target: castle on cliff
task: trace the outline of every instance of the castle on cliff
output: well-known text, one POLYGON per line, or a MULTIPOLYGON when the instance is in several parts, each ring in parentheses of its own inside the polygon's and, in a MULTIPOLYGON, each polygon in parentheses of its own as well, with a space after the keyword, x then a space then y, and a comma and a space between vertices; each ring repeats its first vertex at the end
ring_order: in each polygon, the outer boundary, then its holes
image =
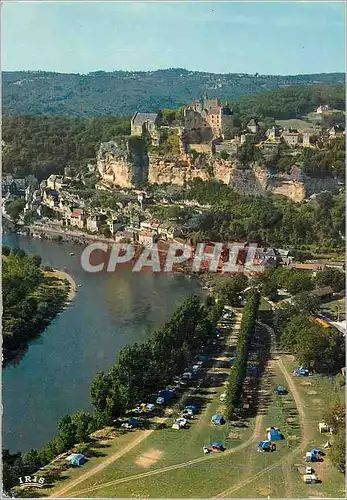
MULTIPOLYGON (((230 139, 232 134, 234 121, 233 112, 229 105, 226 102, 223 106, 218 98, 209 98, 207 94, 201 100, 195 99, 192 105, 185 109, 190 112, 192 110, 200 115, 205 124, 207 124, 211 129, 214 138, 220 137, 224 139, 230 139)), ((190 115, 186 111, 185 116, 190 115)))

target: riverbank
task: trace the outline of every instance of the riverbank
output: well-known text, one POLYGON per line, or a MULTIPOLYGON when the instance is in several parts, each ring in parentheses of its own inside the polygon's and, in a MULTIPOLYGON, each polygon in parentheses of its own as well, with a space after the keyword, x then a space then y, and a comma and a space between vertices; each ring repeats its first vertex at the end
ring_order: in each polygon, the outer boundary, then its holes
POLYGON ((48 277, 52 277, 59 280, 65 280, 69 282, 69 289, 66 301, 67 304, 72 302, 74 300, 77 290, 77 285, 75 281, 72 277, 72 276, 67 273, 64 271, 58 269, 54 269, 51 271, 45 270, 43 271, 44 275, 48 277))
MULTIPOLYGON (((3 366, 6 367, 9 362, 16 364, 20 361, 27 352, 31 341, 40 336, 57 315, 69 305, 73 300, 77 290, 77 286, 72 276, 65 272, 58 269, 41 268, 40 270, 43 280, 36 286, 30 289, 23 300, 28 309, 30 303, 30 310, 20 328, 20 337, 17 331, 13 326, 13 321, 17 321, 18 316, 16 303, 12 304, 8 304, 4 311, 4 335, 3 366)), ((6 263, 12 257, 3 256, 6 263)), ((8 271, 11 273, 11 266, 8 271)))

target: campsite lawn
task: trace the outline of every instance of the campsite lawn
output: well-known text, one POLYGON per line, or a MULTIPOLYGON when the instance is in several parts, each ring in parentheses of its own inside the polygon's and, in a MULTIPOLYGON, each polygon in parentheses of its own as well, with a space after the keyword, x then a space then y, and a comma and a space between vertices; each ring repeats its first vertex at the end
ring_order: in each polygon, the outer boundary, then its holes
MULTIPOLYGON (((229 488, 228 496, 235 498, 265 497, 269 495, 279 498, 306 498, 311 496, 344 498, 344 476, 331 466, 329 459, 329 451, 321 464, 315 465, 318 477, 322 479, 322 484, 305 485, 297 466, 304 465, 302 452, 295 452, 295 446, 300 439, 300 430, 295 407, 293 410, 294 422, 287 423, 284 408, 293 406, 291 396, 276 396, 273 390, 277 385, 286 385, 282 373, 276 368, 270 372, 265 380, 268 384, 269 402, 263 417, 262 428, 265 437, 265 427, 272 425, 279 426, 286 439, 278 444, 276 453, 256 453, 256 442, 242 450, 230 455, 219 455, 190 467, 186 467, 157 474, 150 474, 144 478, 105 487, 93 492, 77 493, 76 497, 116 497, 148 496, 153 497, 187 497, 191 496, 208 497, 216 495, 229 488), (290 435, 297 436, 296 440, 287 440, 290 435), (293 455, 288 462, 286 456, 293 451, 293 455)), ((328 438, 318 432, 318 422, 322 420, 325 405, 330 401, 333 393, 343 398, 343 390, 326 377, 314 376, 307 379, 293 378, 300 394, 306 417, 306 427, 309 443, 308 449, 312 446, 322 447, 328 438), (302 381, 310 381, 311 386, 301 385, 302 381), (309 390, 318 392, 318 394, 308 394, 309 390)), ((164 445, 163 434, 166 430, 152 435, 141 447, 143 448, 149 444, 149 440, 160 439, 160 444, 164 445)), ((167 433, 167 444, 163 446, 170 456, 173 448, 178 446, 167 433)), ((291 356, 284 356, 283 359, 289 372, 293 371, 295 364, 291 356)), ((186 462, 189 458, 186 446, 184 453, 186 462)), ((108 480, 114 480, 117 476, 111 475, 108 480)), ((135 455, 141 454, 139 446, 135 455)), ((208 435, 203 432, 199 433, 201 437, 208 435)), ((159 467, 168 464, 161 461, 159 467)), ((178 432, 176 440, 183 434, 178 432)), ((215 410, 211 404, 211 413, 215 410)), ((83 487, 87 486, 84 482, 83 487)))
MULTIPOLYGON (((100 472, 69 491, 69 495, 73 495, 75 491, 120 478, 138 474, 156 468, 165 467, 198 458, 203 456, 202 447, 216 441, 220 441, 228 449, 238 446, 252 435, 254 427, 254 419, 250 420, 248 428, 233 428, 230 423, 217 427, 211 424, 211 417, 218 411, 223 412, 223 404, 219 400, 219 396, 224 390, 224 386, 211 389, 212 399, 201 414, 197 414, 190 422, 191 428, 179 431, 170 429, 174 419, 168 419, 169 427, 153 433, 139 445, 124 456, 100 472)), ((176 485, 171 480, 171 497, 176 495, 176 485)), ((201 463, 202 469, 206 472, 206 463, 201 463)), ((116 491, 111 488, 106 496, 112 496, 111 491, 116 491)), ((81 495, 96 496, 94 493, 81 495)), ((161 496, 160 489, 155 494, 161 496)), ((176 471, 171 471, 173 476, 176 471)), ((192 403, 195 398, 191 398, 192 403)))
MULTIPOLYGON (((96 443, 96 448, 91 447, 91 451, 96 455, 86 462, 82 467, 70 468, 60 476, 60 480, 55 483, 53 488, 48 489, 47 492, 50 495, 63 486, 64 486, 67 481, 71 481, 77 479, 91 469, 103 462, 108 457, 120 451, 131 442, 134 437, 132 433, 125 433, 118 436, 114 439, 107 440, 96 443)), ((64 459, 56 462, 55 465, 59 467, 59 463, 65 463, 64 459)))
MULTIPOLYGON (((278 442, 277 452, 271 453, 258 453, 256 442, 233 454, 222 454, 211 457, 207 460, 188 467, 150 475, 147 477, 119 484, 112 485, 93 491, 75 495, 72 490, 72 494, 79 497, 128 497, 137 496, 162 497, 209 497, 250 478, 256 474, 280 460, 284 460, 287 452, 286 440, 278 442)), ((283 431, 285 426, 282 413, 279 404, 279 398, 274 394, 273 389, 283 382, 281 378, 276 379, 276 372, 267 390, 270 398, 263 420, 261 429, 262 437, 266 438, 266 426, 271 425, 276 425, 283 431)), ((185 447, 184 452, 184 457, 178 460, 178 446, 167 433, 168 442, 164 443, 163 438, 164 434, 162 432, 154 434, 142 445, 148 446, 150 440, 153 446, 155 438, 158 442, 160 447, 170 456, 175 452, 176 460, 169 462, 176 463, 189 460, 189 453, 185 447)), ((202 456, 200 443, 196 448, 196 440, 201 439, 205 436, 212 437, 207 430, 200 430, 195 436, 191 435, 187 445, 195 447, 198 456, 202 456)), ((117 475, 111 474, 106 479, 103 473, 103 480, 90 482, 90 486, 117 479, 117 475)), ((253 496, 259 484, 257 480, 251 482, 248 491, 253 491, 249 496, 253 496)), ((254 421, 252 421, 252 425, 237 444, 243 443, 252 432, 254 421)), ((285 483, 283 478, 281 489, 276 487, 276 494, 280 497, 285 483)), ((133 459, 141 454, 142 446, 137 448, 133 459)), ((170 464, 164 460, 156 465, 160 467, 170 464)), ((212 414, 214 410, 213 403, 208 413, 212 414)), ((240 497, 238 489, 232 496, 240 497)), ((182 431, 177 433, 172 437, 183 435, 182 431)), ((267 473, 262 477, 266 484, 267 473)), ((83 483, 83 488, 88 487, 87 483, 83 483)), ((143 472, 137 470, 133 473, 143 472)))
MULTIPOLYGON (((305 413, 306 427, 306 432, 308 436, 308 441, 307 452, 313 447, 323 448, 325 443, 329 440, 333 441, 333 436, 319 433, 318 427, 318 423, 324 421, 324 413, 325 409, 335 398, 344 401, 344 387, 339 386, 337 382, 332 378, 318 375, 314 375, 310 377, 292 377, 300 395, 305 413), (312 385, 304 385, 308 383, 312 385)), ((317 484, 309 485, 304 484, 301 475, 296 467, 289 469, 289 476, 293 491, 293 497, 299 497, 316 496, 332 498, 339 498, 344 497, 344 475, 337 470, 332 464, 329 458, 329 450, 324 450, 326 454, 322 463, 312 464, 313 468, 316 470, 317 476, 322 482, 317 484)), ((294 361, 292 356, 283 356, 284 364, 290 373, 297 365, 294 361)), ((293 465, 304 465, 304 458, 300 452, 295 457, 293 465)))

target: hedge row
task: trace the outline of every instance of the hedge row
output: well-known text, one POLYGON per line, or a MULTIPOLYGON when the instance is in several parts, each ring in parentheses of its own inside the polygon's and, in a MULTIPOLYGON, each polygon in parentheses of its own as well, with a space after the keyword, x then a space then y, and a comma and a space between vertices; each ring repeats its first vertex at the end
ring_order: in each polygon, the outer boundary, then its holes
POLYGON ((239 406, 242 393, 243 386, 247 371, 247 363, 250 345, 254 336, 256 318, 257 316, 260 298, 259 293, 254 289, 249 292, 246 304, 244 308, 241 325, 238 337, 237 346, 236 360, 228 380, 226 395, 226 413, 228 418, 232 418, 235 408, 239 406))

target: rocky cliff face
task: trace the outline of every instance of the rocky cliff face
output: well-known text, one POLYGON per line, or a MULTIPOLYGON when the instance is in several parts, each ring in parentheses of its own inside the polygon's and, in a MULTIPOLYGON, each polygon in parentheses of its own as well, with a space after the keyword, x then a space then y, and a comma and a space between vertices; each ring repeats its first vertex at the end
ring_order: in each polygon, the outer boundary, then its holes
POLYGON ((148 157, 144 143, 141 138, 129 137, 131 138, 124 138, 106 143, 102 143, 97 154, 97 168, 104 182, 112 186, 116 186, 130 188, 135 186, 142 182, 146 182, 148 177, 148 157))
POLYGON ((340 186, 333 178, 295 178, 285 174, 271 175, 269 171, 260 165, 255 165, 250 168, 246 168, 235 161, 212 158, 207 155, 200 155, 196 158, 182 154, 181 158, 152 155, 148 156, 143 145, 139 142, 133 143, 127 139, 123 139, 123 142, 114 142, 102 144, 97 156, 97 166, 103 181, 111 186, 116 186, 128 188, 135 187, 141 182, 145 182, 162 184, 166 183, 182 185, 195 178, 199 178, 205 181, 214 178, 230 186, 237 192, 242 194, 259 195, 270 192, 284 196, 296 202, 300 202, 314 193, 318 193, 325 190, 337 192, 340 186))

